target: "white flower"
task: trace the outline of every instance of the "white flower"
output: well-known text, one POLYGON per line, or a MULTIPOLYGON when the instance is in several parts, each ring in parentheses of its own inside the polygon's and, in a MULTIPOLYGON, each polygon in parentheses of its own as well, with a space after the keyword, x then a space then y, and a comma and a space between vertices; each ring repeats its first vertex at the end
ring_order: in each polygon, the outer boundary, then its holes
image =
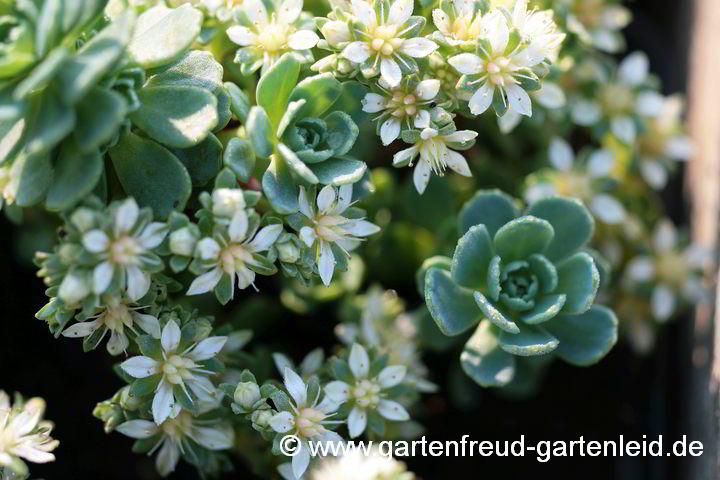
POLYGON ((244 25, 231 26, 226 32, 231 41, 243 47, 238 53, 236 59, 239 63, 247 65, 245 73, 251 73, 262 67, 264 71, 274 64, 277 59, 285 52, 294 51, 306 55, 310 55, 310 51, 318 42, 319 38, 314 31, 314 21, 302 15, 303 0, 283 0, 275 4, 275 10, 269 13, 261 0, 245 0, 242 4, 242 8, 249 22, 244 25))
POLYGON ((350 257, 349 252, 358 247, 362 238, 378 232, 380 228, 374 224, 361 218, 357 219, 347 218, 342 215, 351 204, 353 187, 349 183, 338 188, 328 185, 321 189, 315 202, 309 196, 304 187, 300 186, 299 201, 300 212, 304 217, 304 225, 299 231, 299 238, 310 248, 315 247, 315 254, 318 271, 322 281, 326 286, 330 284, 337 261, 335 255, 340 254, 350 257), (333 246, 337 247, 339 251, 333 251, 333 246))
POLYGON ((292 398, 291 409, 279 412, 272 416, 268 423, 275 432, 295 435, 300 443, 297 454, 292 458, 292 472, 296 478, 301 478, 308 466, 311 458, 311 454, 308 442, 342 442, 342 438, 336 433, 326 428, 327 425, 337 424, 342 422, 330 420, 338 405, 326 395, 320 403, 320 391, 315 398, 308 398, 308 387, 299 375, 290 368, 286 368, 284 372, 284 384, 292 398))
POLYGON ((3 203, 10 204, 14 204, 20 182, 20 172, 17 168, 13 169, 11 164, 10 166, 4 166, 0 167, 0 207, 2 207, 3 203))
POLYGON ((159 449, 158 455, 156 459, 156 467, 161 476, 166 476, 173 472, 180 458, 180 454, 190 447, 186 444, 189 438, 201 446, 212 451, 231 449, 234 443, 234 432, 230 423, 222 423, 218 420, 199 420, 195 418, 187 411, 179 411, 176 416, 167 419, 159 425, 147 420, 138 419, 125 422, 117 426, 116 430, 125 435, 137 439, 146 439, 157 436, 157 441, 150 451, 149 455, 159 449))
POLYGON ((563 138, 553 137, 550 142, 548 155, 550 163, 556 170, 545 175, 546 179, 542 179, 528 188, 525 193, 525 198, 530 203, 546 197, 557 195, 566 195, 579 198, 585 202, 596 218, 607 224, 620 224, 626 219, 626 210, 622 203, 603 189, 602 182, 598 183, 596 180, 610 177, 615 163, 614 153, 607 149, 600 149, 590 153, 585 162, 576 162, 575 155, 570 145, 563 138))
POLYGON ((394 387, 402 382, 406 373, 406 367, 401 365, 391 365, 386 367, 375 377, 369 378, 370 361, 366 350, 359 344, 353 344, 349 358, 349 366, 354 378, 354 384, 349 384, 338 380, 328 383, 325 387, 325 393, 331 400, 340 404, 347 402, 353 402, 353 407, 347 420, 350 437, 355 438, 362 434, 367 425, 368 410, 375 410, 384 418, 396 421, 404 421, 410 418, 408 413, 402 405, 395 401, 387 399, 384 390, 394 387))
POLYGON ((4 391, 0 390, 0 471, 3 467, 22 475, 27 474, 27 468, 21 459, 27 460, 34 463, 47 463, 55 460, 55 456, 50 452, 58 446, 59 442, 49 437, 53 427, 51 422, 41 420, 46 406, 42 398, 33 398, 21 405, 12 406, 9 397, 4 391))
POLYGON ((620 31, 628 25, 632 18, 630 11, 624 6, 602 0, 560 0, 556 3, 563 5, 568 10, 567 19, 567 26, 568 30, 578 35, 581 40, 601 50, 611 53, 617 53, 625 47, 624 39, 620 31))
POLYGON ((288 368, 299 373, 304 380, 308 380, 312 376, 318 373, 324 362, 325 356, 322 348, 318 347, 307 354, 303 359, 297 369, 292 360, 282 353, 276 352, 272 354, 273 360, 278 371, 282 373, 288 368))
POLYGON ((240 189, 234 188, 218 188, 213 191, 211 195, 212 203, 212 212, 214 216, 223 217, 230 219, 239 211, 245 209, 246 205, 243 191, 240 189))
POLYGON ((107 291, 116 275, 120 277, 120 284, 126 291, 130 300, 138 300, 146 294, 150 286, 150 275, 147 270, 157 268, 161 263, 159 258, 150 251, 161 244, 167 233, 167 225, 162 222, 148 222, 142 218, 137 204, 133 198, 128 198, 112 212, 112 225, 106 229, 91 229, 82 236, 82 243, 86 250, 96 255, 102 261, 94 267, 92 292, 99 295, 107 291))
POLYGON ((566 35, 563 33, 558 33, 558 29, 553 17, 554 12, 550 10, 537 11, 536 9, 528 10, 528 0, 517 0, 512 11, 512 26, 516 28, 520 34, 523 41, 529 43, 528 51, 523 54, 538 57, 556 59, 559 48, 566 35))
POLYGON ((398 167, 408 165, 412 166, 414 159, 419 155, 420 159, 415 167, 413 174, 414 184, 419 194, 423 193, 429 181, 431 172, 442 176, 447 166, 458 174, 468 177, 472 175, 465 159, 462 155, 450 148, 470 148, 478 132, 468 130, 456 131, 447 135, 440 135, 438 131, 432 128, 426 128, 420 133, 420 137, 414 145, 395 154, 393 158, 393 166, 398 167))
POLYGON ((213 238, 207 237, 198 242, 196 249, 196 254, 202 262, 203 268, 207 271, 196 278, 190 286, 186 294, 193 295, 205 293, 214 289, 225 275, 230 276, 231 288, 231 299, 234 294, 236 279, 238 289, 244 289, 254 284, 256 269, 266 273, 269 267, 272 272, 272 264, 258 253, 269 249, 283 231, 282 224, 274 224, 266 226, 258 230, 258 222, 250 221, 247 210, 241 208, 235 212, 228 226, 218 226, 213 238))
POLYGON ((74 305, 86 298, 91 293, 92 287, 92 280, 89 275, 83 275, 82 272, 76 271, 68 273, 63 279, 59 287, 58 296, 61 299, 68 305, 74 305))
POLYGON ((187 257, 193 254, 197 240, 197 235, 192 231, 190 227, 186 226, 172 232, 169 236, 169 247, 171 252, 175 255, 183 256, 187 257))
POLYGON ((144 307, 129 307, 126 301, 122 301, 114 296, 105 306, 100 307, 100 311, 89 318, 89 320, 76 323, 67 328, 62 332, 63 336, 73 338, 92 336, 96 331, 101 330, 100 334, 93 343, 93 347, 99 344, 110 330, 110 338, 107 344, 107 350, 112 355, 116 355, 126 351, 129 344, 129 340, 125 331, 125 327, 137 335, 140 333, 134 328, 136 327, 156 338, 160 338, 161 332, 159 320, 154 316, 137 312, 144 307))
POLYGON ((204 368, 200 362, 215 357, 226 342, 227 337, 221 336, 208 337, 182 351, 178 350, 180 343, 181 333, 180 328, 174 320, 170 320, 163 329, 160 340, 162 356, 156 359, 145 356, 135 356, 123 362, 120 366, 126 373, 135 378, 144 378, 154 375, 159 375, 159 382, 153 399, 152 408, 153 417, 156 424, 160 425, 170 416, 176 403, 174 388, 178 387, 193 401, 188 388, 195 394, 200 402, 210 402, 214 400, 216 389, 207 376, 215 373, 204 368))
POLYGON ((407 129, 423 129, 430 126, 430 106, 440 90, 440 81, 436 79, 427 79, 420 82, 411 90, 400 86, 392 88, 381 78, 378 83, 383 95, 371 92, 366 94, 362 100, 363 110, 368 113, 381 113, 375 120, 382 121, 380 132, 381 139, 384 145, 388 145, 399 137, 404 122, 407 129))
POLYGON ((471 44, 479 37, 482 32, 482 14, 478 9, 478 3, 471 0, 454 0, 447 4, 447 11, 439 8, 434 9, 432 13, 433 22, 439 33, 434 35, 438 40, 452 46, 456 46, 466 44, 471 44))
POLYGON ((353 449, 346 454, 339 457, 325 459, 310 471, 310 480, 414 480, 414 476, 407 471, 404 464, 386 455, 381 454, 376 447, 367 454, 359 449, 353 449))
POLYGON ((359 23, 362 28, 356 28, 353 33, 356 40, 346 45, 341 55, 355 64, 361 65, 361 71, 367 79, 379 74, 391 88, 399 85, 404 72, 416 71, 417 67, 412 58, 425 58, 438 48, 437 44, 426 38, 418 36, 422 20, 417 17, 412 17, 413 9, 413 0, 393 0, 388 10, 381 9, 380 19, 376 16, 375 3, 362 0, 352 0, 349 14, 359 23))

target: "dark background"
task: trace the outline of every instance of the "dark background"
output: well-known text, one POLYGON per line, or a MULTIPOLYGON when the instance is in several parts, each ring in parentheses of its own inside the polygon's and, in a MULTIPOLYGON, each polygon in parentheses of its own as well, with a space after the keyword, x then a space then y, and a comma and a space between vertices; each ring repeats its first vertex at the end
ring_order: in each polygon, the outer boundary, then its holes
MULTIPOLYGON (((458 440, 466 433, 476 440, 516 440, 523 433, 529 441, 566 439, 613 440, 623 433, 628 440, 664 434, 666 444, 686 434, 684 419, 691 406, 686 403, 688 385, 685 373, 689 368, 690 342, 686 318, 666 327, 660 335, 653 355, 639 359, 622 340, 601 364, 582 370, 557 362, 551 368, 540 393, 530 401, 518 402, 500 398, 487 390, 473 389, 472 410, 448 403, 445 392, 425 398, 418 420, 426 426, 428 440, 458 440)), ((32 467, 33 478, 58 479, 156 479, 152 459, 131 453, 131 440, 119 434, 105 435, 101 422, 90 415, 96 402, 110 397, 123 383, 110 372, 112 360, 103 348, 84 354, 79 340, 53 339, 45 325, 32 316, 44 303, 43 285, 31 267, 17 260, 16 245, 35 243, 31 235, 18 236, 20 232, 3 219, 0 230, 0 303, 5 311, 0 322, 0 389, 44 397, 49 403, 46 416, 57 424, 53 435, 61 441, 54 463, 32 467)), ((530 458, 417 458, 407 459, 408 467, 425 480, 443 479, 463 473, 486 479, 511 478, 531 474, 539 478, 656 480, 687 479, 688 458, 587 458, 554 459, 543 465, 530 458)), ((639 0, 630 4, 635 19, 626 32, 630 51, 640 49, 648 53, 653 71, 663 80, 664 94, 685 90, 690 12, 689 0, 639 0)), ((306 346, 333 343, 326 313, 310 317, 298 318, 271 325, 259 337, 277 338, 279 330, 285 338, 296 338, 295 359, 301 357, 306 346)), ((453 380, 455 355, 430 354, 426 359, 435 380, 444 390, 453 380)), ((686 207, 682 200, 682 178, 679 174, 664 194, 670 216, 677 222, 686 222, 686 207)), ((196 479, 194 470, 181 462, 172 479, 196 479)), ((235 472, 223 478, 254 478, 238 460, 235 472)), ((411 292, 399 292, 412 303, 419 301, 411 292)))

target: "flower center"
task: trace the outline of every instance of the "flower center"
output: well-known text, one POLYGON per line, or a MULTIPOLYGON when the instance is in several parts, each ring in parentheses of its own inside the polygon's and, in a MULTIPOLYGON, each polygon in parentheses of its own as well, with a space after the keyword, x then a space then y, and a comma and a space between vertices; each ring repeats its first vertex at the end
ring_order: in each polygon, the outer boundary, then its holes
POLYGON ((246 263, 252 260, 252 255, 240 244, 231 244, 220 253, 220 264, 223 271, 228 274, 232 275, 239 270, 243 269, 246 263))
POLYGON ((496 85, 504 86, 507 83, 512 83, 512 79, 509 73, 508 68, 510 61, 507 57, 499 56, 487 61, 486 68, 490 82, 496 85))
POLYGON ((370 380, 364 379, 357 382, 350 392, 357 405, 364 408, 377 406, 380 400, 380 386, 376 383, 370 380))
POLYGON ((295 425, 300 435, 309 438, 323 434, 326 430, 321 423, 327 417, 324 413, 318 410, 311 408, 303 408, 299 410, 295 420, 295 425))
POLYGON ((115 240, 111 243, 109 251, 110 255, 110 262, 121 265, 135 265, 139 264, 139 255, 144 252, 144 248, 139 243, 136 239, 130 236, 125 236, 115 240))
POLYGON ((108 306, 105 312, 104 311, 103 320, 104 324, 111 330, 117 331, 121 331, 124 325, 132 325, 132 320, 129 309, 123 304, 108 306))
POLYGON ((624 85, 614 83, 610 83, 600 92, 599 99, 604 108, 605 111, 611 114, 625 113, 632 110, 634 102, 634 96, 631 89, 624 85))
POLYGON ((290 33, 291 28, 289 25, 273 22, 263 28, 258 37, 258 45, 265 50, 272 52, 284 49, 287 44, 287 39, 290 33))
POLYGON ((411 116, 417 113, 417 105, 416 107, 417 98, 412 94, 405 94, 402 92, 395 92, 388 103, 388 109, 392 115, 398 118, 402 118, 406 116, 411 116))
POLYGON ((193 376, 190 370, 197 367, 197 366, 191 359, 182 357, 173 353, 165 362, 162 367, 162 371, 164 374, 167 381, 174 385, 183 383, 183 380, 192 378, 193 376))
POLYGON ((376 27, 372 33, 372 38, 370 45, 372 49, 385 56, 389 56, 393 54, 395 50, 399 49, 402 45, 404 39, 395 37, 397 30, 397 25, 382 25, 376 27))
POLYGON ((182 438, 185 437, 192 427, 192 418, 191 414, 183 410, 174 418, 169 418, 164 422, 160 426, 164 434, 178 444, 182 438))

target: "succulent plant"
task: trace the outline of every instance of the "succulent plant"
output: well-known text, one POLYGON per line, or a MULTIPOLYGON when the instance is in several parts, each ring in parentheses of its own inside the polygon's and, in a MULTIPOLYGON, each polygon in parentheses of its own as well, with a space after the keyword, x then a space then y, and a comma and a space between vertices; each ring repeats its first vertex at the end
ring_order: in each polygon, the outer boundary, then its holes
POLYGON ((592 256, 582 249, 593 234, 594 222, 590 213, 578 200, 564 197, 551 197, 535 202, 521 215, 510 197, 498 191, 480 191, 461 209, 458 225, 461 236, 452 259, 436 257, 424 265, 424 290, 427 307, 440 330, 447 335, 458 335, 477 325, 476 330, 466 344, 461 357, 462 368, 476 382, 485 386, 503 386, 511 382, 516 372, 516 358, 553 354, 574 365, 585 366, 599 361, 615 344, 617 336, 617 320, 611 309, 593 304, 601 279, 592 256))

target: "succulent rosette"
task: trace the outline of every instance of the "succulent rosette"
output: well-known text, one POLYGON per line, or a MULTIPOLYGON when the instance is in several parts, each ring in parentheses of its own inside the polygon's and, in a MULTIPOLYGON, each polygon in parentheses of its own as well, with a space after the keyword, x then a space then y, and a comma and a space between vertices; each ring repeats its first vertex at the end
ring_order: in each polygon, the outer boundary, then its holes
POLYGON ((461 357, 462 368, 473 380, 484 386, 505 386, 515 378, 517 357, 533 357, 553 354, 574 365, 585 366, 597 362, 609 352, 617 338, 617 320, 611 309, 593 304, 601 279, 592 256, 583 249, 593 234, 594 224, 591 214, 578 200, 564 197, 551 197, 534 202, 521 216, 511 198, 498 191, 480 191, 461 210, 458 223, 461 236, 452 259, 437 257, 425 265, 424 291, 427 307, 440 330, 447 335, 458 335, 477 325, 476 330, 466 344, 461 357))

